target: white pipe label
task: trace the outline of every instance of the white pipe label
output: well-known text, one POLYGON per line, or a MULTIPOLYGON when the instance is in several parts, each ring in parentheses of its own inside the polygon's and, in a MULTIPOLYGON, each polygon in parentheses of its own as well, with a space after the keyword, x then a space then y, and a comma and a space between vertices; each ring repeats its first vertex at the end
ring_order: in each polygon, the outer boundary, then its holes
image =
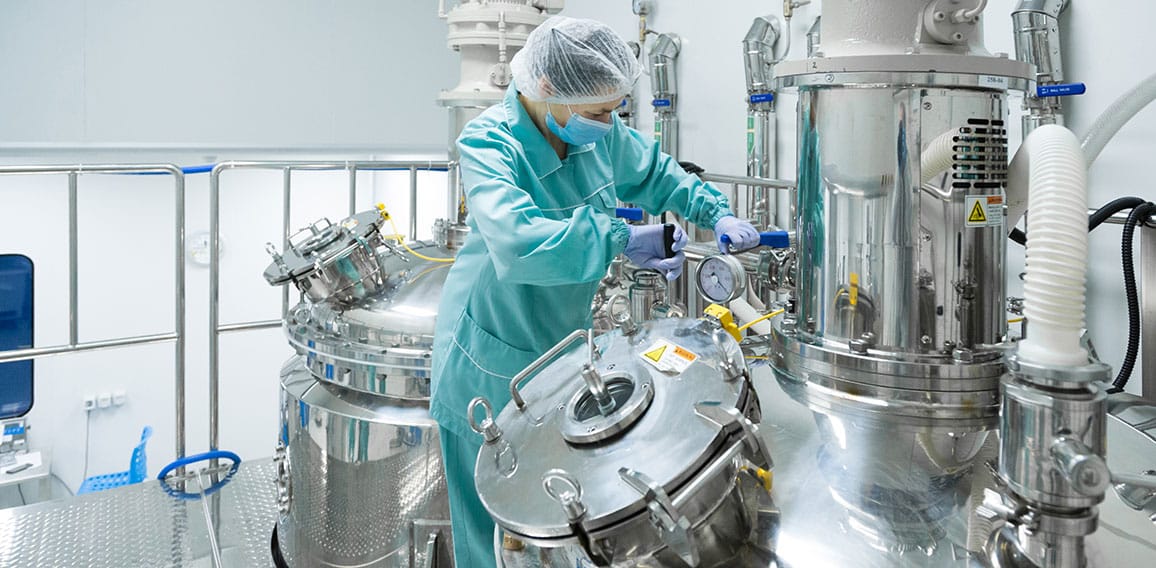
POLYGON ((980 75, 978 82, 980 87, 989 87, 1004 90, 1008 89, 1009 81, 1007 77, 984 75, 980 75))
POLYGON ((1004 222, 1003 217, 1004 203, 1003 196, 997 195, 990 196, 981 195, 977 196, 966 196, 964 211, 966 227, 1001 227, 1004 222))

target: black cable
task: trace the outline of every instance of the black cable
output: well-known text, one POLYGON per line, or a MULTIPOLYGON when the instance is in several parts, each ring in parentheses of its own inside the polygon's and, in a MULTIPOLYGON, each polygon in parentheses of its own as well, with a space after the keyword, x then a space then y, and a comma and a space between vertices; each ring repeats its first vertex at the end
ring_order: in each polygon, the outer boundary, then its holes
POLYGON ((1122 197, 1114 200, 1096 210, 1089 218, 1089 231, 1093 230, 1108 219, 1117 213, 1126 209, 1131 209, 1137 207, 1146 203, 1146 200, 1136 197, 1122 197))
POLYGON ((18 483, 17 485, 17 489, 20 496, 22 506, 23 505, 27 505, 27 502, 22 490, 22 488, 18 483))
POLYGON ((1132 373, 1139 348, 1140 334, 1140 312, 1135 275, 1133 252, 1133 237, 1136 227, 1139 223, 1146 222, 1149 216, 1156 211, 1156 205, 1149 202, 1133 207, 1124 225, 1121 250, 1128 312, 1128 339, 1125 357, 1110 391, 1115 392, 1123 391, 1132 373))

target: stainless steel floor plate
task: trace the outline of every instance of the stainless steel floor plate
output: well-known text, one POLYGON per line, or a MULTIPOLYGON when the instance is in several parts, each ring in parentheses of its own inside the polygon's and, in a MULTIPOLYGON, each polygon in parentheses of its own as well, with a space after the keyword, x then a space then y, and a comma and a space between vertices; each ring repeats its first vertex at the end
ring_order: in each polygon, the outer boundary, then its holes
POLYGON ((174 567, 209 567, 213 566, 208 531, 215 524, 223 565, 248 568, 272 566, 269 543, 277 512, 275 503, 274 470, 270 459, 242 464, 232 480, 219 492, 209 497, 210 508, 219 522, 209 524, 200 501, 175 498, 166 493, 157 480, 63 500, 0 511, 0 567, 84 567, 89 568, 174 567))

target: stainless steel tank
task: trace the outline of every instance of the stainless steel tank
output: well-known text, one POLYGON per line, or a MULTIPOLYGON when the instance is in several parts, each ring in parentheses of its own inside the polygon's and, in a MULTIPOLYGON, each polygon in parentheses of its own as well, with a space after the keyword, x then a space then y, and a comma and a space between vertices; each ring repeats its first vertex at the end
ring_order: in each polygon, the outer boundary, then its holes
POLYGON ((505 533, 530 545, 517 554, 543 557, 546 565, 651 566, 731 566, 757 536, 760 506, 769 503, 771 457, 757 434, 758 403, 739 345, 712 321, 667 317, 592 338, 585 330, 576 331, 517 376, 511 384, 512 402, 495 418, 486 400, 478 397, 471 405, 471 425, 486 439, 478 457, 475 482, 483 504, 505 533), (588 345, 568 351, 580 339, 588 345), (479 424, 478 407, 486 410, 479 424))
POLYGON ((823 4, 823 41, 812 58, 776 65, 776 88, 798 91, 797 258, 795 288, 786 315, 775 323, 771 361, 786 392, 813 410, 824 442, 819 465, 846 508, 849 523, 866 533, 887 534, 880 547, 925 547, 937 540, 953 510, 967 501, 972 463, 997 425, 1003 358, 999 346, 1006 334, 1004 189, 1007 176, 1007 91, 1026 89, 1031 67, 985 51, 977 20, 956 21, 941 15, 950 1, 834 0, 823 4))
POLYGON ((436 423, 428 414, 430 356, 437 308, 449 264, 419 258, 412 251, 431 258, 450 258, 453 253, 432 243, 410 243, 411 252, 381 238, 382 216, 376 210, 358 214, 334 225, 322 220, 291 239, 291 247, 266 270, 265 277, 276 286, 291 282, 302 291, 303 301, 291 310, 285 322, 286 335, 298 354, 288 361, 281 372, 281 433, 277 453, 280 514, 275 535, 275 560, 286 566, 378 567, 403 568, 453 565, 449 510, 436 423))

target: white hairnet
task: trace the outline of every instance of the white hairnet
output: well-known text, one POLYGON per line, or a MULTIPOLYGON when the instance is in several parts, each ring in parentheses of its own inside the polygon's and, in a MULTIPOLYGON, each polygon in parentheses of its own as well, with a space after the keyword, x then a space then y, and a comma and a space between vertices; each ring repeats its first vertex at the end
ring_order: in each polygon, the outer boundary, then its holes
POLYGON ((529 99, 564 104, 586 104, 612 101, 627 95, 640 75, 641 69, 630 46, 608 26, 597 21, 556 16, 550 18, 529 34, 525 46, 510 60, 514 81, 519 91, 529 99))

